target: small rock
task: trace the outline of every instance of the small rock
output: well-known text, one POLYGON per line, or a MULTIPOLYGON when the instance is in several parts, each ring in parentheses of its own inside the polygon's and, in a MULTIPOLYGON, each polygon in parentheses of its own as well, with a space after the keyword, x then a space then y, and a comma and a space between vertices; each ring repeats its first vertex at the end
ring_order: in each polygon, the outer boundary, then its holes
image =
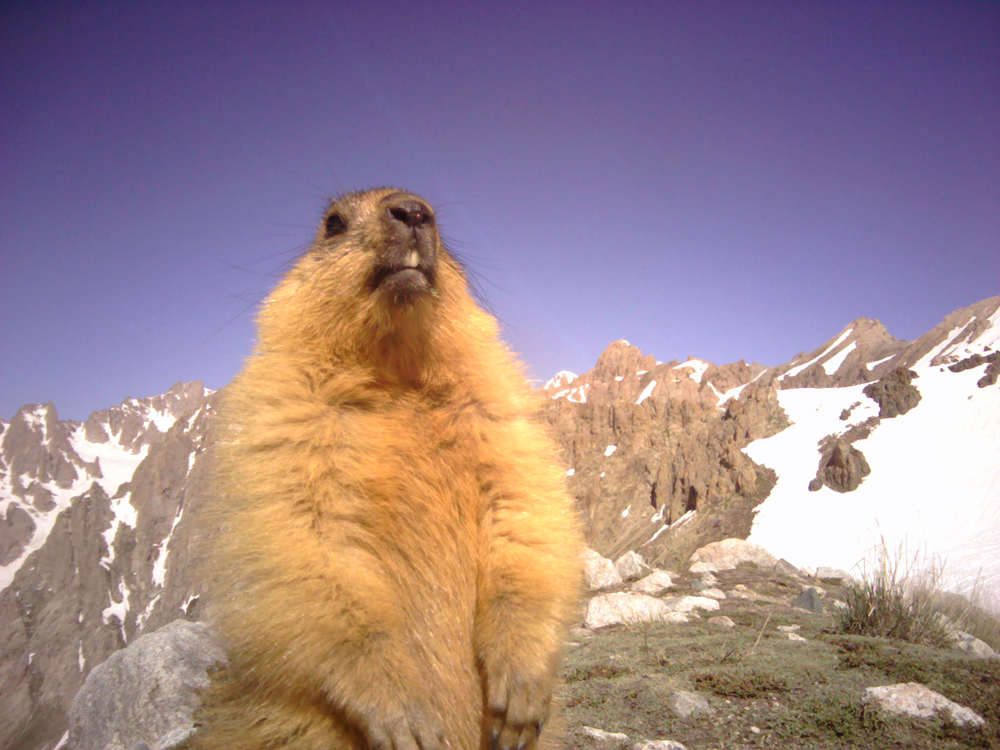
POLYGON ((801 628, 801 624, 792 624, 788 625, 783 625, 777 626, 777 630, 788 633, 797 631, 801 628))
POLYGON ((710 572, 706 572, 700 575, 699 581, 709 587, 717 586, 719 580, 710 572))
POLYGON ((851 574, 841 569, 830 567, 820 567, 816 569, 814 577, 824 582, 839 584, 852 578, 851 574))
POLYGON ((649 569, 642 557, 632 550, 624 554, 614 562, 615 569, 621 579, 626 582, 638 579, 649 569))
MULTIPOLYGON (((716 571, 734 569, 744 562, 762 567, 773 568, 779 560, 762 546, 742 539, 730 538, 711 543, 695 551, 689 559, 693 564, 706 563, 714 565, 716 571)), ((694 573, 694 565, 690 568, 694 573)))
POLYGON ((888 712, 899 715, 927 718, 933 717, 938 710, 947 711, 956 724, 981 726, 985 723, 984 719, 969 708, 959 705, 921 684, 912 682, 866 688, 861 700, 863 704, 875 703, 888 712))
POLYGON ((588 726, 582 726, 580 731, 584 738, 588 741, 587 746, 596 750, 624 750, 629 747, 629 737, 625 734, 608 732, 588 726))
POLYGON ((761 729, 755 726, 751 725, 749 728, 750 731, 755 734, 759 734, 761 733, 761 729))
POLYGON ((611 561, 592 550, 586 549, 583 554, 584 571, 588 587, 593 591, 613 587, 622 584, 622 580, 611 561))
POLYGON ((657 740, 653 741, 646 741, 641 743, 637 743, 632 746, 632 750, 686 750, 685 746, 678 742, 670 740, 657 740))
POLYGON ((682 718, 687 718, 693 715, 702 715, 712 713, 712 709, 707 699, 703 696, 695 692, 685 691, 676 691, 671 696, 669 700, 669 706, 674 714, 682 718))
POLYGON ((644 594, 625 592, 597 595, 588 602, 584 623, 587 628, 594 629, 622 624, 634 624, 653 621, 680 622, 687 622, 688 618, 681 612, 671 611, 663 601, 644 594))
POLYGON ((788 639, 797 642, 807 642, 807 639, 793 632, 789 632, 785 634, 788 639))
POLYGON ((667 611, 674 612, 691 612, 695 610, 717 611, 720 607, 718 601, 707 597, 685 596, 678 596, 660 600, 667 609, 667 611))
POLYGON ((700 596, 717 600, 722 600, 727 598, 727 595, 721 590, 717 588, 709 588, 701 591, 700 596))
POLYGON ((966 653, 976 658, 983 659, 1000 659, 1000 655, 991 647, 983 641, 968 633, 955 629, 950 633, 952 648, 966 653))
POLYGON ((824 613, 823 605, 819 594, 815 588, 810 587, 792 601, 792 606, 820 615, 824 613))
POLYGON ((801 576, 802 574, 798 568, 783 558, 778 560, 774 567, 775 572, 786 575, 793 576, 801 576))
POLYGON ((660 570, 654 570, 651 574, 632 584, 630 588, 634 591, 651 595, 655 595, 674 586, 671 576, 666 571, 660 570))
POLYGON ((718 572, 719 569, 714 564, 706 562, 696 562, 689 566, 689 571, 694 574, 705 573, 711 573, 718 572))
POLYGON ((720 627, 731 628, 735 627, 735 623, 729 616, 713 616, 708 619, 708 623, 720 627))

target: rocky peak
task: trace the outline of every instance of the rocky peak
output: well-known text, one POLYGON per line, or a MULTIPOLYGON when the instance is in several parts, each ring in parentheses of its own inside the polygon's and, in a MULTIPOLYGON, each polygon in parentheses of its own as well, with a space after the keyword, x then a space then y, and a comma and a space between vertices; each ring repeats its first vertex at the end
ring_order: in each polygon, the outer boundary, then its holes
POLYGON ((893 364, 909 368, 925 366, 935 366, 955 363, 973 354, 988 354, 1000 347, 1000 294, 950 313, 933 329, 908 345, 893 364))
POLYGON ((779 388, 826 387, 843 387, 872 381, 892 369, 892 363, 908 344, 892 337, 880 321, 862 317, 851 322, 839 334, 828 340, 815 350, 797 355, 789 362, 774 369, 768 376, 779 388))

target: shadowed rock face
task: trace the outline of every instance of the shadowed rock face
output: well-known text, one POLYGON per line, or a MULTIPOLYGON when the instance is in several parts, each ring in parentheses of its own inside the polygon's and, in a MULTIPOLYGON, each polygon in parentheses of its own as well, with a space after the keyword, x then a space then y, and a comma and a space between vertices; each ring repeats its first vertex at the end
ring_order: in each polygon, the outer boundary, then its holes
POLYGON ((721 367, 698 361, 661 363, 622 340, 610 345, 593 369, 569 383, 561 382, 544 391, 548 397, 547 415, 562 446, 568 473, 567 482, 585 517, 589 546, 612 558, 632 548, 657 563, 681 561, 703 543, 725 537, 747 536, 754 505, 765 497, 772 481, 769 471, 753 463, 740 449, 751 441, 780 431, 787 423, 773 386, 750 382, 764 371, 760 365, 741 362, 721 367))
POLYGON ((916 373, 900 366, 879 381, 865 387, 863 393, 880 405, 879 418, 892 418, 907 413, 919 403, 921 398, 919 391, 911 382, 916 378, 916 373))
POLYGON ((838 492, 843 493, 854 491, 871 471, 867 461, 862 452, 844 440, 834 440, 823 450, 816 478, 809 485, 809 490, 814 491, 826 486, 838 492))
POLYGON ((0 476, 15 477, 0 525, 0 564, 7 584, 0 594, 0 747, 50 748, 65 730, 68 705, 92 668, 142 633, 179 617, 194 617, 200 589, 192 569, 195 562, 192 552, 201 503, 209 492, 206 453, 210 448, 209 424, 216 399, 199 384, 190 382, 151 399, 129 399, 119 406, 95 413, 84 423, 60 420, 51 404, 26 406, 0 434, 0 476))

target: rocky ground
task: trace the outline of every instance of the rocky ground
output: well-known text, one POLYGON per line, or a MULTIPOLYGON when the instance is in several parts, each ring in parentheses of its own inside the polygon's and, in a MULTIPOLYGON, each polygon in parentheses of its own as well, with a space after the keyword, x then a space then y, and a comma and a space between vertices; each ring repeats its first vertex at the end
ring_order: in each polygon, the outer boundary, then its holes
MULTIPOLYGON (((691 750, 759 748, 827 750, 876 750, 880 748, 1000 748, 1000 658, 981 658, 958 650, 923 647, 892 640, 839 634, 835 615, 844 599, 845 588, 835 579, 809 577, 781 563, 761 566, 743 563, 729 571, 668 573, 672 586, 653 597, 670 608, 687 609, 686 622, 665 622, 662 614, 648 622, 619 605, 629 623, 576 630, 564 667, 566 713, 575 749, 691 750), (959 705, 950 709, 945 701, 926 710, 924 719, 889 712, 866 689, 915 682, 959 705), (718 610, 703 600, 718 602, 718 610)), ((587 616, 601 616, 595 601, 624 601, 637 583, 611 584, 593 596, 587 616)), ((906 692, 925 692, 911 685, 906 692)))
MULTIPOLYGON (((988 644, 950 626, 946 648, 930 648, 896 640, 841 634, 837 623, 850 583, 845 572, 822 568, 808 575, 749 542, 729 538, 698 550, 679 572, 650 569, 633 551, 612 562, 590 551, 584 562, 591 595, 568 645, 560 695, 570 748, 577 750, 740 750, 759 747, 786 750, 842 750, 1000 748, 1000 657, 988 644)), ((180 620, 140 638, 93 671, 72 705, 69 731, 58 747, 76 750, 181 750, 192 732, 201 690, 209 684, 209 674, 223 674, 224 656, 206 625, 180 620)))

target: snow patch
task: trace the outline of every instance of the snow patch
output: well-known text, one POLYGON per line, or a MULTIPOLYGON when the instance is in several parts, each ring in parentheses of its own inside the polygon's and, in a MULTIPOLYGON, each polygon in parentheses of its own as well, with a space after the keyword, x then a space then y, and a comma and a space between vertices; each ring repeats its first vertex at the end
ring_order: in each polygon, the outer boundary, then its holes
POLYGON ((701 384, 703 375, 709 366, 709 363, 696 359, 692 359, 674 367, 673 369, 691 369, 690 377, 697 382, 701 384))
POLYGON ((113 617, 118 619, 122 635, 123 641, 125 640, 125 623, 127 615, 130 609, 130 593, 123 579, 119 584, 119 593, 121 597, 121 602, 115 602, 113 596, 109 593, 110 604, 102 612, 102 619, 104 623, 110 625, 113 617))
POLYGON ((879 360, 867 363, 866 366, 869 370, 872 370, 881 364, 893 359, 897 355, 891 355, 879 360))
POLYGON ((567 477, 576 475, 575 474, 575 468, 571 468, 567 470, 566 475, 567 477))
POLYGON ((557 373, 543 385, 543 389, 549 389, 560 388, 571 383, 578 378, 578 375, 572 372, 564 370, 557 373))
POLYGON ((657 384, 657 380, 651 380, 645 387, 639 396, 636 402, 637 406, 645 400, 651 395, 653 391, 657 384))
POLYGON ((604 456, 607 457, 611 456, 617 449, 617 445, 608 445, 604 452, 604 456))
POLYGON ((853 341, 821 365, 828 375, 834 375, 839 369, 848 355, 857 347, 857 341, 853 341))
POLYGON ((810 493, 806 486, 815 475, 818 459, 817 444, 824 436, 839 433, 877 413, 877 407, 861 393, 865 385, 844 388, 779 390, 778 400, 793 424, 774 436, 751 443, 743 451, 755 461, 776 470, 778 483, 757 511, 749 539, 801 567, 830 566, 850 570, 866 558, 872 560, 873 546, 883 538, 890 552, 901 549, 919 553, 929 564, 935 560, 945 561, 944 575, 950 587, 964 590, 981 574, 980 585, 990 594, 1000 596, 1000 477, 995 448, 1000 444, 1000 388, 977 388, 981 367, 955 373, 935 367, 923 367, 915 384, 923 398, 908 414, 882 421, 868 438, 855 444, 865 455, 872 472, 854 492, 839 494, 826 487, 810 493), (839 420, 839 413, 858 401, 861 405, 853 410, 848 423, 839 420), (814 529, 817 533, 803 534, 801 529, 814 529))
POLYGON ((621 512, 621 516, 623 519, 628 517, 630 513, 631 508, 630 504, 628 507, 621 512))
POLYGON ((152 574, 152 581, 154 585, 163 588, 166 570, 166 563, 169 552, 169 545, 175 530, 183 515, 185 509, 181 508, 176 515, 174 519, 169 533, 159 545, 157 545, 156 552, 157 558, 154 564, 152 574))
POLYGON ((848 328, 828 347, 821 353, 812 359, 791 369, 777 378, 782 381, 787 377, 793 377, 806 369, 813 364, 821 359, 836 348, 842 341, 848 337, 854 328, 848 328))

